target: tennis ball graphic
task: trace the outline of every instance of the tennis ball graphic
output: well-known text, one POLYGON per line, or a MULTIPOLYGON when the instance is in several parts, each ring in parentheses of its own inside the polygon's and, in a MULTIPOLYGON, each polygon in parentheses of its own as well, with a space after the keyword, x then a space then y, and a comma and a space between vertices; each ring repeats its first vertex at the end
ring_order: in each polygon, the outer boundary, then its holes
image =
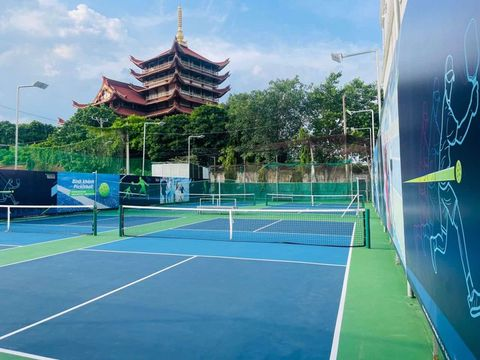
POLYGON ((98 189, 98 191, 101 197, 108 197, 110 194, 110 189, 108 184, 106 183, 101 183, 98 189))

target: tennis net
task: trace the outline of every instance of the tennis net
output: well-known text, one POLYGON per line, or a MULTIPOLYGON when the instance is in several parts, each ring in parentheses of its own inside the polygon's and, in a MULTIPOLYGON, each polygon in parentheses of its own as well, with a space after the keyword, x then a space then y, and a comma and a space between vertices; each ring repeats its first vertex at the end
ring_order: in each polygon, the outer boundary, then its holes
POLYGON ((368 210, 328 209, 307 209, 303 210, 275 209, 228 209, 208 208, 146 207, 125 205, 120 208, 120 236, 141 236, 182 239, 227 241, 256 242, 348 247, 357 246, 365 246, 369 241, 369 219, 368 210))
POLYGON ((266 195, 266 205, 269 206, 295 207, 302 206, 339 209, 359 209, 364 207, 363 197, 357 194, 353 195, 308 195, 271 193, 266 195))
POLYGON ((205 194, 197 193, 190 193, 189 196, 190 202, 198 202, 202 201, 204 203, 208 200, 205 200, 209 198, 212 204, 229 203, 235 203, 235 206, 252 206, 256 205, 256 195, 253 193, 209 193, 205 194))
POLYGON ((16 233, 49 233, 72 234, 92 234, 96 235, 97 229, 97 215, 93 205, 13 205, 0 205, 0 231, 16 233))

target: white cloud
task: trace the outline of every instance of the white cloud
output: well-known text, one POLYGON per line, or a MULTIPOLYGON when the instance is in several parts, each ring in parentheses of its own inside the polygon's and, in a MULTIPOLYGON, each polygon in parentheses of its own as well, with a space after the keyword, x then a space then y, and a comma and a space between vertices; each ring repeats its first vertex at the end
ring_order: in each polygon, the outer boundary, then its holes
POLYGON ((109 18, 95 11, 84 4, 80 4, 73 10, 68 11, 68 17, 72 22, 74 26, 71 28, 65 28, 61 29, 61 34, 66 35, 72 34, 79 35, 84 34, 103 35, 107 38, 114 41, 118 41, 125 35, 125 31, 119 18, 109 18))
POLYGON ((263 70, 263 68, 259 65, 257 64, 253 66, 252 70, 252 74, 254 75, 258 75, 262 74, 263 70))
MULTIPOLYGON (((350 59, 341 64, 333 62, 330 56, 331 52, 341 49, 348 53, 364 50, 355 45, 336 41, 319 41, 296 47, 292 46, 287 43, 278 43, 268 48, 251 44, 241 45, 228 42, 220 39, 204 38, 196 38, 191 41, 197 51, 213 61, 220 61, 229 57, 231 62, 227 69, 232 73, 231 80, 233 92, 249 91, 254 88, 265 88, 270 80, 289 78, 299 75, 301 80, 306 83, 312 82, 317 83, 323 81, 328 74, 335 71, 343 71, 343 81, 347 82, 358 76, 368 82, 376 81, 374 55, 365 55, 350 59)), ((364 47, 369 48, 370 43, 364 47)))
POLYGON ((44 76, 48 77, 52 77, 56 76, 60 74, 60 71, 56 68, 54 64, 50 63, 45 63, 44 66, 43 72, 44 76))
MULTIPOLYGON (((176 31, 176 6, 167 5, 159 0, 146 11, 132 12, 120 18, 101 12, 78 1, 75 5, 64 5, 72 2, 53 0, 25 0, 18 5, 14 0, 9 0, 14 4, 0 14, 0 67, 16 70, 7 72, 0 82, 1 105, 15 108, 15 84, 26 84, 39 80, 49 84, 49 89, 41 92, 26 92, 22 98, 26 111, 47 116, 55 121, 57 116, 67 118, 75 111, 71 106, 71 99, 81 102, 91 101, 100 85, 102 75, 122 81, 137 83, 129 73, 129 67, 136 68, 129 60, 129 54, 141 59, 148 59, 169 48, 176 31)), ((367 81, 375 81, 374 55, 359 56, 338 64, 331 61, 330 52, 339 50, 349 53, 375 47, 367 43, 360 46, 335 39, 293 43, 288 40, 265 38, 263 45, 254 38, 249 41, 223 30, 230 26, 239 10, 254 11, 242 5, 243 1, 222 0, 222 9, 215 1, 203 0, 201 9, 184 12, 185 33, 190 47, 213 61, 221 61, 229 57, 232 63, 225 69, 233 75, 224 84, 231 84, 233 93, 265 88, 270 80, 299 76, 304 83, 321 82, 332 71, 344 71, 343 81, 348 81, 357 76, 367 81)), ((15 113, 0 107, 0 116, 7 118, 15 113)))
POLYGON ((58 58, 65 59, 72 59, 75 57, 76 51, 75 47, 72 45, 63 44, 59 44, 54 47, 52 51, 58 58))
POLYGON ((107 17, 90 8, 84 4, 79 4, 74 10, 69 10, 65 7, 54 0, 38 0, 38 7, 33 9, 29 8, 17 8, 6 11, 4 15, 0 17, 0 33, 5 33, 9 32, 18 33, 22 33, 34 38, 44 38, 69 37, 83 35, 92 35, 96 37, 102 37, 112 41, 119 41, 126 35, 126 31, 120 19, 107 17))

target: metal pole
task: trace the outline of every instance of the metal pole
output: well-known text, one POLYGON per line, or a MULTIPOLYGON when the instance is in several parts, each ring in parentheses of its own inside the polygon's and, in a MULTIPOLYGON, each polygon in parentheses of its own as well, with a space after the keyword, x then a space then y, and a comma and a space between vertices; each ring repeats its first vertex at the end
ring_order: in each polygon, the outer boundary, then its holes
POLYGON ((347 154, 347 128, 346 109, 346 96, 345 93, 342 97, 342 108, 343 120, 344 138, 344 142, 345 162, 345 171, 346 181, 348 181, 348 177, 347 154))
MULTIPOLYGON (((381 87, 380 82, 379 65, 378 50, 375 51, 376 61, 377 82, 377 100, 378 112, 379 122, 381 119, 381 87)), ((372 111, 372 127, 373 145, 375 145, 374 119, 373 110, 372 111)))
POLYGON ((278 164, 278 155, 276 155, 276 165, 275 163, 276 171, 276 192, 278 196, 279 193, 279 181, 278 164))
POLYGON ((146 140, 146 127, 147 123, 145 121, 144 125, 143 134, 143 144, 142 161, 142 176, 144 176, 145 166, 145 150, 146 144, 145 146, 146 140))
POLYGON ((371 184, 371 196, 372 204, 374 204, 374 182, 373 173, 374 175, 373 168, 373 164, 374 166, 373 159, 373 151, 375 144, 375 132, 374 115, 374 111, 370 109, 371 113, 372 120, 371 137, 371 153, 370 160, 371 168, 371 172, 370 176, 371 176, 370 180, 371 184))
MULTIPOLYGON (((243 175, 243 190, 245 196, 246 193, 246 158, 244 158, 243 175)), ((245 197, 244 195, 244 199, 245 201, 245 197)))
POLYGON ((127 175, 130 174, 130 159, 129 142, 129 133, 127 129, 126 136, 126 171, 127 175))
POLYGON ((158 122, 144 122, 143 137, 143 143, 142 162, 142 176, 144 176, 145 165, 146 147, 146 126, 150 124, 154 124, 162 126, 166 123, 162 121, 158 122))
POLYGON ((190 142, 191 136, 188 136, 187 142, 188 144, 187 161, 188 167, 188 175, 190 179, 190 142))
POLYGON ((19 123, 19 94, 21 86, 17 86, 16 101, 16 118, 15 137, 15 153, 14 157, 15 157, 14 169, 17 170, 18 164, 18 151, 19 123))
POLYGON ((310 148, 310 154, 311 160, 310 158, 311 164, 311 171, 310 178, 311 176, 310 182, 311 200, 311 205, 314 206, 315 204, 314 199, 314 195, 313 184, 315 175, 314 160, 314 156, 313 149, 310 142, 309 146, 310 148))

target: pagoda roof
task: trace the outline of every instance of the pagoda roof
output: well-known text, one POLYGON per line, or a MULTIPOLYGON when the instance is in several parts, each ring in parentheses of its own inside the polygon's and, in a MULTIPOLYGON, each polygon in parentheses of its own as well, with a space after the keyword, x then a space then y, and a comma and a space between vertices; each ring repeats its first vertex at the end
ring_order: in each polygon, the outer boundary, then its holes
POLYGON ((74 107, 78 108, 82 108, 94 105, 109 104, 113 100, 118 98, 126 102, 133 103, 141 105, 146 105, 146 101, 139 93, 144 87, 107 78, 108 77, 102 76, 102 84, 100 89, 97 94, 92 103, 87 104, 83 104, 73 101, 74 107))
POLYGON ((147 60, 141 60, 134 57, 130 56, 131 61, 137 66, 142 69, 146 69, 146 64, 153 61, 169 55, 181 53, 212 65, 216 67, 218 71, 222 70, 230 61, 229 59, 219 62, 215 62, 208 59, 197 53, 186 46, 181 44, 175 39, 171 48, 165 51, 154 57, 147 60))
POLYGON ((208 72, 203 71, 203 70, 190 67, 184 64, 179 57, 175 55, 174 60, 166 65, 156 69, 152 71, 140 73, 130 68, 130 73, 138 80, 141 82, 145 82, 144 78, 148 76, 152 76, 153 74, 161 72, 174 68, 177 63, 179 67, 186 70, 194 71, 208 77, 212 78, 216 80, 218 84, 222 83, 230 76, 230 72, 226 72, 225 74, 219 75, 214 75, 208 72))
MULTIPOLYGON (((202 86, 199 81, 194 81, 196 80, 191 81, 188 79, 184 79, 177 71, 164 79, 155 83, 154 85, 144 87, 138 92, 145 92, 156 88, 174 83, 178 81, 180 83, 198 88, 199 89, 207 90, 219 95, 219 96, 223 96, 227 92, 230 90, 230 86, 223 88, 219 89, 214 86, 210 85, 206 85, 202 86)), ((131 70, 133 74, 133 72, 135 71, 131 70)))
POLYGON ((187 101, 203 105, 204 104, 213 103, 214 101, 209 100, 200 98, 198 97, 188 95, 183 93, 176 87, 175 89, 168 94, 149 101, 148 100, 147 105, 150 105, 167 101, 173 99, 177 98, 177 97, 187 101))
POLYGON ((103 82, 102 87, 100 91, 101 92, 105 85, 112 90, 114 95, 121 99, 125 101, 142 105, 146 104, 145 100, 139 93, 144 87, 127 83, 103 77, 103 82))
POLYGON ((215 80, 220 84, 226 80, 231 74, 228 72, 222 75, 217 75, 207 71, 198 68, 192 67, 187 64, 184 64, 183 62, 176 53, 172 61, 164 64, 153 69, 146 69, 143 73, 139 73, 130 68, 131 73, 138 81, 144 82, 144 78, 151 75, 175 68, 177 64, 182 69, 196 72, 211 78, 215 80))
POLYGON ((148 117, 155 117, 160 116, 171 115, 175 113, 183 113, 190 114, 193 110, 193 109, 185 107, 182 106, 176 103, 173 106, 154 112, 148 114, 148 117))

